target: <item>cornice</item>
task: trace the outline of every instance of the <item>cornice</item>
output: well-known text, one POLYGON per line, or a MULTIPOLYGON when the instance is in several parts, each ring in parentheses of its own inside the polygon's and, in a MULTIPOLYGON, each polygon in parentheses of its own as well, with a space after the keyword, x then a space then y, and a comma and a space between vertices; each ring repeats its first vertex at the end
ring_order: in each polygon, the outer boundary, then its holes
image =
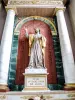
POLYGON ((16 14, 16 15, 23 16, 30 16, 28 15, 32 16, 36 15, 40 16, 38 15, 43 16, 50 16, 48 15, 53 16, 51 15, 55 16, 52 14, 55 14, 55 9, 57 8, 62 9, 60 8, 64 9, 64 7, 63 0, 9 0, 7 5, 6 8, 5 6, 6 10, 11 9, 15 10, 16 14), (45 13, 42 11, 45 10, 45 13), (41 9, 41 14, 40 12, 41 9))
POLYGON ((48 4, 54 2, 61 2, 65 4, 66 4, 67 0, 2 0, 4 3, 6 5, 11 4, 9 5, 15 4, 13 5, 20 4, 18 5, 25 4, 39 4, 37 3, 44 4, 48 4))
POLYGON ((63 4, 63 0, 9 0, 8 3, 8 5, 36 5, 34 4, 38 5, 38 4, 42 5, 46 5, 49 4, 47 5, 51 4, 49 5, 54 4, 58 4, 62 5, 63 4))

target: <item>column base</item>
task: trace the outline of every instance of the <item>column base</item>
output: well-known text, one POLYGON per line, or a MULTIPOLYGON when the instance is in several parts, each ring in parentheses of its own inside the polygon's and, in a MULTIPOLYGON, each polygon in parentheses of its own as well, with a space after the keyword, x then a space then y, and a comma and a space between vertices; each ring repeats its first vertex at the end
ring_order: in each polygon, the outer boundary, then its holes
POLYGON ((71 91, 75 91, 75 84, 67 84, 64 86, 64 90, 71 91))
POLYGON ((6 85, 1 85, 0 83, 0 92, 8 92, 9 90, 8 86, 6 85))

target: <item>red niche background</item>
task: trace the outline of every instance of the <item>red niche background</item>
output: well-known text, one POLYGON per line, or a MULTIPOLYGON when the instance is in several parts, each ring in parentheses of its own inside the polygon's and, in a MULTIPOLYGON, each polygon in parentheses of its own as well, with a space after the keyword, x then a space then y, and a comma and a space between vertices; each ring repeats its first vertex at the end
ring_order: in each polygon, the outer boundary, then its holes
POLYGON ((30 34, 34 34, 35 33, 35 29, 38 28, 40 29, 40 33, 44 36, 45 36, 46 40, 46 44, 45 55, 45 63, 47 70, 49 74, 47 80, 48 78, 48 84, 56 84, 57 82, 56 68, 55 63, 55 58, 53 44, 52 36, 50 28, 47 24, 41 21, 37 20, 32 20, 27 22, 21 27, 20 32, 19 38, 18 49, 17 61, 16 70, 16 84, 20 85, 24 84, 24 78, 23 73, 25 72, 25 68, 27 68, 29 61, 29 57, 28 55, 29 51, 29 47, 28 43, 29 45, 29 41, 25 36, 25 29, 23 28, 27 28, 28 29, 28 33, 30 34))

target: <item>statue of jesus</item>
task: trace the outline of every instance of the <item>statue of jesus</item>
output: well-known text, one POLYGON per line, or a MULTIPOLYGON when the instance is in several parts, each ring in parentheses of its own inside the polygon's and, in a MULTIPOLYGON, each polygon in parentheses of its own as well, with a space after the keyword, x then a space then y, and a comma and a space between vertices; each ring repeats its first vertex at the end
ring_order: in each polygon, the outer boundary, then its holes
POLYGON ((27 28, 26 30, 25 28, 26 33, 25 34, 26 38, 29 38, 29 53, 30 57, 29 64, 27 68, 31 68, 29 69, 34 68, 39 68, 37 69, 41 68, 45 68, 44 57, 44 53, 46 45, 46 38, 41 34, 40 33, 40 29, 36 28, 38 29, 35 29, 35 34, 28 34, 27 28))

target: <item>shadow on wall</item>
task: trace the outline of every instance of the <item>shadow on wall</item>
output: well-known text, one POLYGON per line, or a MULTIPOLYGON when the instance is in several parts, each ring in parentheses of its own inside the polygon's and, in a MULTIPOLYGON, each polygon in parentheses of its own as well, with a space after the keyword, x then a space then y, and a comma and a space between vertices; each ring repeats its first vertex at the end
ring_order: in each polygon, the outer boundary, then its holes
POLYGON ((6 12, 4 7, 2 5, 0 12, 0 43, 1 41, 2 35, 5 22, 6 16, 6 12))
POLYGON ((27 100, 35 100, 31 98, 29 99, 27 100))

